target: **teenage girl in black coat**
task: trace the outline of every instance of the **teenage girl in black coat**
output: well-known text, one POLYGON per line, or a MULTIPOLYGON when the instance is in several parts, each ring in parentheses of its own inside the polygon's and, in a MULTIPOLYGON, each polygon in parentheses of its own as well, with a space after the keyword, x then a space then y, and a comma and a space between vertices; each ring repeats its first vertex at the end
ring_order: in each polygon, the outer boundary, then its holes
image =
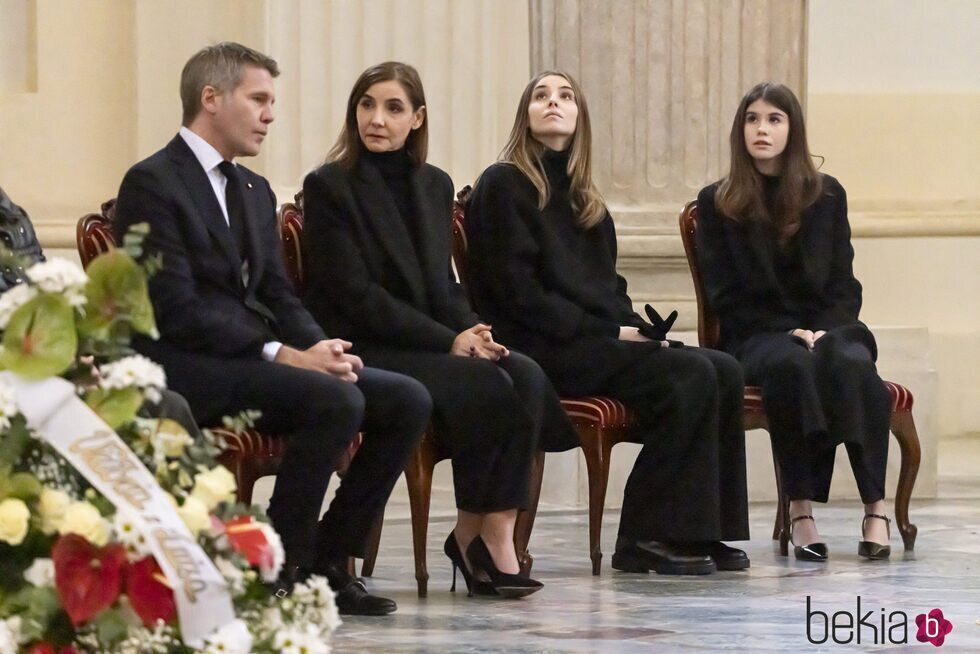
POLYGON ((761 386, 772 444, 789 499, 796 559, 823 561, 829 556, 812 516, 811 501, 827 502, 837 445, 844 442, 865 508, 859 554, 869 559, 888 558, 888 519, 884 514, 884 487, 888 444, 889 396, 875 369, 876 347, 872 333, 858 320, 862 288, 854 276, 845 191, 835 178, 817 172, 810 157, 800 103, 784 85, 765 83, 754 87, 741 101, 731 131, 731 168, 727 177, 699 192, 697 241, 708 301, 720 319, 722 347, 742 361, 747 383, 761 386))
POLYGON ((580 89, 569 75, 548 71, 532 79, 523 93, 510 139, 501 156, 478 180, 468 210, 469 267, 478 308, 502 339, 537 359, 562 395, 608 395, 623 401, 638 416, 637 434, 644 443, 627 483, 613 567, 625 571, 656 571, 663 574, 698 574, 749 567, 746 554, 720 541, 748 539, 744 444, 742 423, 743 383, 739 364, 725 353, 690 347, 665 347, 664 337, 634 313, 624 279, 616 273, 616 237, 613 223, 590 177, 591 137, 588 109, 580 89))

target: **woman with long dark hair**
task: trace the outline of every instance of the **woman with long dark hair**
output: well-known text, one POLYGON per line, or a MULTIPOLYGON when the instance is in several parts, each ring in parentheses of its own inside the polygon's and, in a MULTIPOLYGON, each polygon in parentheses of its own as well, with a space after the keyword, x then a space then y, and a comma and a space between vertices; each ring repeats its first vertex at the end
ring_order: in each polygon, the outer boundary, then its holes
POLYGON ((616 238, 613 222, 591 177, 591 130, 587 103, 577 83, 566 73, 547 71, 530 80, 521 98, 511 135, 498 161, 481 174, 468 207, 469 270, 477 305, 501 337, 536 359, 563 395, 603 395, 617 398, 636 412, 638 434, 644 444, 627 482, 613 567, 622 571, 670 574, 699 574, 750 567, 745 553, 720 541, 748 539, 742 411, 743 385, 739 363, 724 353, 690 347, 667 347, 667 325, 654 315, 655 325, 646 324, 633 310, 624 279, 616 273, 616 238))
POLYGON ((517 511, 527 506, 530 465, 536 450, 559 451, 579 444, 553 388, 541 369, 530 359, 495 342, 489 326, 479 320, 454 277, 450 259, 450 232, 453 184, 446 172, 426 163, 428 133, 425 96, 417 71, 406 63, 386 62, 367 69, 357 80, 349 97, 344 127, 325 164, 304 181, 305 223, 303 246, 306 280, 304 302, 326 330, 357 343, 357 352, 367 365, 411 375, 428 388, 433 400, 433 423, 439 440, 451 453, 458 514, 456 526, 445 542, 445 552, 464 575, 470 594, 519 597, 540 589, 540 582, 520 576, 513 540, 517 511))
POLYGON ((761 386, 773 448, 789 500, 795 558, 822 562, 829 556, 826 544, 821 542, 812 513, 811 501, 827 502, 837 445, 844 442, 865 508, 858 554, 874 560, 889 557, 889 519, 883 514, 890 406, 889 396, 875 369, 876 347, 873 335, 858 319, 863 290, 851 271, 853 257, 845 191, 837 180, 816 170, 809 151, 801 106, 792 91, 781 84, 765 83, 753 87, 740 102, 731 131, 731 166, 727 177, 699 192, 697 239, 708 302, 720 318, 721 346, 742 362, 747 383, 761 386))

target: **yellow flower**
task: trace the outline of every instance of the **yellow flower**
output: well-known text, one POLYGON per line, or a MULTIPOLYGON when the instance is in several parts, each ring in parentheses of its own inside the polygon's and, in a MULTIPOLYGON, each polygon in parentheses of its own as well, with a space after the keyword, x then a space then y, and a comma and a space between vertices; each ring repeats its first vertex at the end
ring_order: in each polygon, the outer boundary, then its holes
POLYGON ((80 535, 93 544, 100 547, 108 542, 110 531, 108 522, 102 517, 97 508, 88 502, 80 501, 71 503, 66 510, 58 530, 60 534, 75 533, 80 535))
POLYGON ((39 499, 38 510, 41 520, 41 530, 46 534, 52 534, 58 531, 66 509, 70 505, 72 500, 67 494, 62 491, 45 487, 42 491, 39 499))
POLYGON ((30 512, 27 506, 21 499, 9 498, 0 502, 0 540, 16 546, 22 543, 28 531, 30 518, 30 512))
POLYGON ((202 501, 210 512, 221 502, 233 502, 235 498, 235 492, 237 487, 235 479, 231 472, 219 465, 206 472, 202 472, 195 476, 193 489, 191 495, 202 501))
POLYGON ((194 496, 190 496, 185 499, 184 504, 177 509, 177 512, 185 524, 196 538, 200 531, 210 529, 211 525, 210 517, 208 509, 204 502, 194 496))

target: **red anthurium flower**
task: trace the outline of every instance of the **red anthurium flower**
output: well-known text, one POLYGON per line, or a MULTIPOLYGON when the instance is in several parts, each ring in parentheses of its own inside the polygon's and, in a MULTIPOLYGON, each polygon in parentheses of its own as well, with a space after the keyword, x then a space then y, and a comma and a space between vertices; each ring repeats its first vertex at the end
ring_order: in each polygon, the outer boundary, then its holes
POLYGON ((55 586, 62 604, 73 624, 77 626, 89 620, 114 603, 121 590, 123 572, 126 566, 126 552, 122 545, 115 543, 99 548, 78 534, 67 534, 59 538, 52 549, 52 557, 55 569, 55 586))
POLYGON ((127 595, 133 608, 146 626, 150 627, 154 625, 158 619, 170 624, 176 616, 176 606, 172 590, 156 561, 151 555, 132 564, 127 571, 126 587, 127 595))
POLYGON ((56 651, 53 645, 47 642, 42 641, 30 645, 25 651, 26 654, 56 654, 56 651))

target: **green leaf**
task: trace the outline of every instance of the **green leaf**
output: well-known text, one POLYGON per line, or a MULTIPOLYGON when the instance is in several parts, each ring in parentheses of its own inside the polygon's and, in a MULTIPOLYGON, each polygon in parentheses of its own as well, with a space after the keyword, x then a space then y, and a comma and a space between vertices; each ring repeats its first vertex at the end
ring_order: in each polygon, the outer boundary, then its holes
POLYGON ((62 609, 54 587, 35 587, 28 584, 7 598, 6 608, 21 615, 21 634, 27 641, 43 639, 49 626, 62 609))
POLYGON ((48 293, 41 293, 17 309, 11 317, 3 338, 3 349, 0 353, 0 366, 28 379, 40 379, 60 375, 73 363, 77 345, 74 312, 65 297, 48 293))
POLYGON ((104 645, 113 645, 124 638, 127 633, 128 625, 120 610, 116 609, 103 610, 93 621, 99 641, 104 645))
POLYGON ((24 453, 32 439, 23 416, 15 416, 11 421, 11 425, 0 434, 0 471, 11 468, 20 462, 24 453))
POLYGON ((156 338, 157 333, 153 311, 149 297, 145 273, 135 261, 123 250, 113 249, 92 261, 87 270, 89 282, 86 288, 87 303, 86 312, 80 326, 83 332, 94 337, 108 337, 112 329, 120 323, 128 324, 137 332, 156 338))
POLYGON ((85 403, 94 411, 114 430, 132 419, 143 403, 142 393, 135 387, 129 387, 122 389, 108 389, 96 388, 85 393, 84 398, 85 403))
POLYGON ((40 482, 33 474, 24 472, 19 472, 11 475, 5 481, 4 486, 5 496, 10 497, 17 498, 27 502, 40 496, 42 490, 42 486, 40 482))

